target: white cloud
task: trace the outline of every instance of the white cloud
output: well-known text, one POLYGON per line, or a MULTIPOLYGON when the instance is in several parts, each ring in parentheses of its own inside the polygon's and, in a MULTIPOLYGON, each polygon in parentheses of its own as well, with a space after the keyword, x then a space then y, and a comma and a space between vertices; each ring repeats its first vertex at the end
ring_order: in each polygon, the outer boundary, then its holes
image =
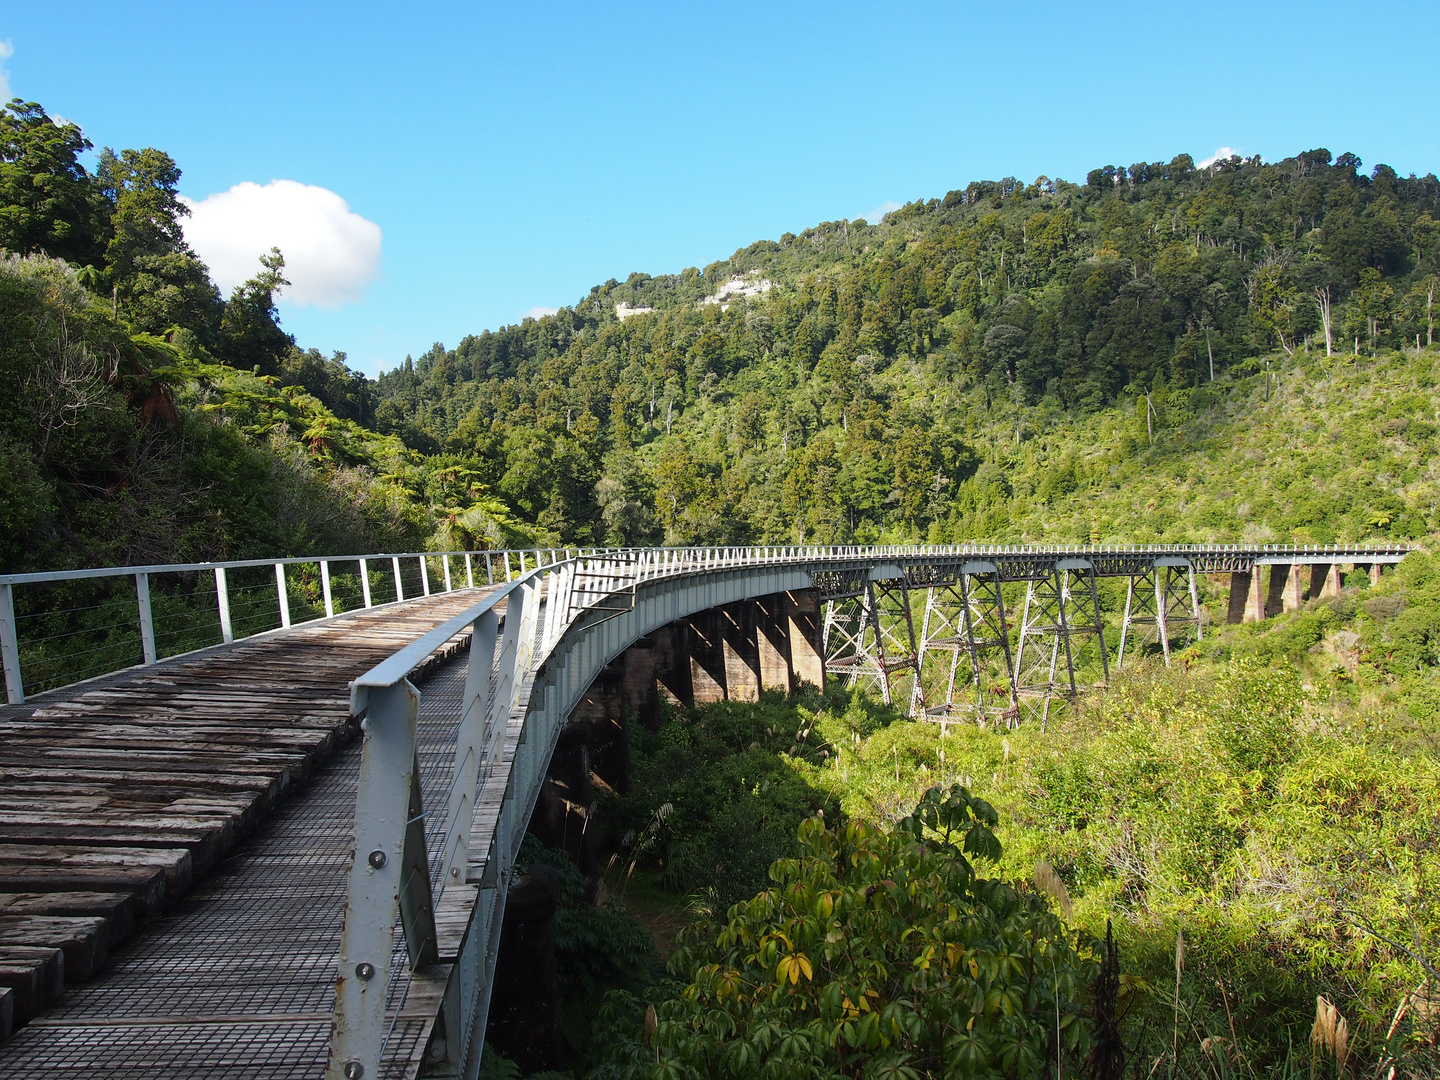
POLYGON ((351 211, 343 198, 327 189, 290 180, 275 180, 264 186, 247 181, 198 202, 184 198, 192 213, 183 223, 186 240, 210 269, 212 278, 225 295, 259 271, 258 257, 272 247, 279 247, 285 259, 285 277, 292 283, 280 297, 291 305, 336 308, 360 298, 379 270, 382 232, 378 225, 351 211))
POLYGON ((0 43, 0 105, 7 102, 12 98, 9 79, 9 73, 4 66, 4 62, 14 55, 14 47, 11 39, 2 39, 0 43))
POLYGON ((520 317, 522 321, 527 318, 532 318, 537 319, 558 313, 559 309, 554 307, 539 306, 535 306, 521 313, 520 317))
POLYGON ((867 223, 874 224, 879 223, 888 213, 901 208, 901 204, 892 200, 886 200, 878 206, 861 216, 867 223))
POLYGON ((1203 169, 1208 168, 1218 161, 1225 160, 1236 155, 1237 151, 1228 146, 1224 146, 1217 149, 1212 156, 1198 163, 1197 168, 1203 169))

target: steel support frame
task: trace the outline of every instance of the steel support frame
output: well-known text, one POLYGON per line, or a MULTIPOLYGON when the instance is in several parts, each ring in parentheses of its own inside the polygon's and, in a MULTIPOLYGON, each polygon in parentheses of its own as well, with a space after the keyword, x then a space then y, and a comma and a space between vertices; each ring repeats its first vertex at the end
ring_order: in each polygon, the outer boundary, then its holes
POLYGON ((1143 572, 1129 577, 1116 666, 1123 669, 1126 651, 1133 647, 1137 629, 1142 631, 1147 642, 1152 632, 1160 645, 1165 665, 1169 667, 1171 660, 1171 637, 1177 627, 1194 626, 1196 641, 1203 639, 1203 629, 1195 571, 1188 558, 1156 558, 1143 572))
POLYGON ((963 565, 954 582, 942 582, 929 586, 917 661, 926 689, 927 706, 917 695, 912 704, 912 716, 940 721, 943 730, 953 720, 969 720, 983 725, 994 722, 1012 725, 1017 715, 1010 632, 999 571, 993 562, 973 561, 963 565), (989 687, 986 674, 990 655, 999 652, 1004 673, 1003 686, 989 687), (962 658, 969 664, 967 700, 956 700, 962 658), (928 674, 926 661, 936 651, 943 656, 939 664, 930 663, 928 674), (987 689, 998 701, 986 701, 987 689), (938 691, 937 683, 944 686, 943 700, 938 691))
MULTIPOLYGON (((394 685, 372 689, 368 696, 356 807, 354 856, 347 891, 326 1077, 330 1080, 355 1080, 379 1076, 392 962, 395 923, 415 853, 406 851, 414 835, 410 825, 416 776, 415 753, 419 692, 406 679, 394 685)), ((424 892, 429 893, 427 873, 424 892)))
POLYGON ((877 573, 869 576, 855 595, 828 600, 823 636, 826 672, 840 676, 851 686, 862 685, 878 689, 885 704, 894 704, 897 698, 894 672, 912 671, 914 678, 911 699, 912 709, 918 693, 923 709, 923 689, 917 689, 920 683, 916 641, 909 589, 902 574, 889 575, 888 568, 880 567, 877 573))
POLYGON ((1057 692, 1071 702, 1077 700, 1080 689, 1076 678, 1077 654, 1090 640, 1098 643, 1104 682, 1109 683, 1109 666, 1093 563, 1084 559, 1059 559, 1052 571, 1029 580, 1014 661, 1012 684, 1017 701, 1017 713, 1022 708, 1038 718, 1043 728, 1048 722, 1051 706, 1057 692))

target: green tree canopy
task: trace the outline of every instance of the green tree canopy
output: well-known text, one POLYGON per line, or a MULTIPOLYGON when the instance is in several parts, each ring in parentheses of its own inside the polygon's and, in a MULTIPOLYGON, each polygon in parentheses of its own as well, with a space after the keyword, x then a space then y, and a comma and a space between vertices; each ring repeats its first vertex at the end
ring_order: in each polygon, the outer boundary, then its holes
POLYGON ((15 99, 0 109, 0 248, 21 254, 43 253, 80 265, 99 263, 103 252, 107 213, 102 197, 78 157, 93 146, 74 123, 57 124, 39 104, 15 99))
POLYGON ((194 331, 206 345, 213 344, 221 313, 220 295, 210 280, 207 269, 185 242, 180 220, 190 212, 179 197, 177 186, 181 171, 169 155, 155 149, 113 151, 107 148, 101 155, 97 176, 99 188, 113 206, 110 238, 105 254, 111 286, 117 302, 138 331, 162 333, 178 325, 194 331))
POLYGON ((670 968, 687 983, 678 996, 661 1004, 652 1033, 644 1034, 635 1000, 618 992, 608 1002, 607 1073, 624 1077, 889 1077, 902 1080, 947 1076, 1037 1078, 1052 1075, 1058 1055, 1077 1066, 1090 1045, 1081 1002, 1098 967, 1041 897, 977 875, 970 858, 998 859, 994 809, 958 786, 928 791, 912 815, 887 832, 861 822, 831 828, 818 816, 801 823, 799 858, 778 860, 770 869, 774 887, 732 908, 718 926, 699 924, 685 933, 670 968))

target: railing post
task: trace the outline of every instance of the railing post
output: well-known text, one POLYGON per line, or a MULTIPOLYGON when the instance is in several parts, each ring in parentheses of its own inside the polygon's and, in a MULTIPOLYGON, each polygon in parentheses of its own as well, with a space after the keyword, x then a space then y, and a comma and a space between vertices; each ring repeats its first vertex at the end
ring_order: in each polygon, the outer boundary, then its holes
POLYGON ((400 560, 398 556, 392 556, 392 568, 394 573, 397 602, 404 600, 403 585, 401 574, 400 560))
POLYGON ((234 639, 230 607, 229 602, 226 569, 222 566, 217 566, 214 571, 216 584, 217 602, 222 639, 224 643, 232 643, 234 639))
POLYGON ((288 598, 288 592, 285 571, 285 564, 281 562, 275 562, 275 570, 277 582, 278 604, 282 627, 287 628, 291 626, 291 616, 288 598))
POLYGON ((329 569, 329 562, 321 559, 320 564, 322 584, 322 589, 325 612, 327 618, 332 618, 335 614, 334 610, 329 569))
POLYGON ((403 857, 414 775, 419 694, 406 679, 396 685, 369 689, 355 816, 355 845, 342 930, 330 1048, 326 1072, 327 1080, 378 1079, 396 921, 405 870, 403 857))
POLYGON ((488 584, 494 585, 494 569, 491 554, 487 551, 485 556, 486 560, 486 567, 488 580, 488 584))
POLYGON ((487 757, 490 709, 489 692, 498 636, 498 617, 493 608, 484 612, 473 624, 465 686, 458 726, 454 775, 447 812, 447 851, 439 853, 444 865, 442 881, 445 885, 465 883, 468 867, 470 833, 475 809, 472 799, 476 789, 480 769, 487 757))
POLYGON ((448 592, 452 591, 451 572, 448 552, 442 554, 442 561, 444 580, 444 590, 448 592))
POLYGON ((467 551, 465 554, 465 564, 467 584, 467 588, 474 588, 473 570, 471 553, 467 551))
POLYGON ((421 553, 418 558, 421 575, 422 585, 422 595, 426 597, 430 596, 430 587, 428 575, 427 557, 421 553))
POLYGON ((156 663, 157 658, 148 579, 148 573, 141 572, 135 574, 141 639, 144 663, 148 665, 156 663))
POLYGON ((3 668, 6 685, 8 703, 14 705, 24 704, 24 696, 18 648, 18 630, 14 612, 12 585, 0 583, 0 657, 3 661, 3 668))
MULTIPOLYGON (((507 582, 511 579, 510 552, 507 550, 503 552, 503 560, 505 572, 505 579, 507 582)), ((522 558, 522 567, 523 565, 523 556, 522 558)))
POLYGON ((359 560, 361 576, 363 603, 364 607, 368 609, 372 607, 372 602, 371 587, 368 569, 368 560, 362 556, 359 560))

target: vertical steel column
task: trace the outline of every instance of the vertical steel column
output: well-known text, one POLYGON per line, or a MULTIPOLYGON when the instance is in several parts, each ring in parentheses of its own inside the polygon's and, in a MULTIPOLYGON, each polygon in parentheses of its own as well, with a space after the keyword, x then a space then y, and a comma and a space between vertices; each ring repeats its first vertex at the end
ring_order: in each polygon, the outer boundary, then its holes
POLYGON ((1104 682, 1108 688, 1109 680, 1108 651, 1106 647, 1103 635, 1103 618, 1098 597, 1098 590, 1093 563, 1088 570, 1086 578, 1089 589, 1095 623, 1095 631, 1098 638, 1104 682))
POLYGON ((368 609, 372 607, 371 585, 368 568, 368 560, 362 556, 359 560, 361 575, 363 602, 364 608, 368 609))
POLYGON ((426 556, 421 553, 418 558, 422 584, 422 596, 427 597, 430 595, 430 587, 428 573, 428 565, 426 556))
POLYGON ((231 612, 228 594, 228 584, 226 570, 223 566, 217 566, 214 571, 216 585, 217 603, 222 639, 224 643, 232 643, 234 639, 231 612))
POLYGON ((450 557, 448 552, 442 554, 443 577, 444 583, 444 591, 448 592, 453 591, 452 587, 450 561, 450 557))
MULTIPOLYGON (((879 611, 874 581, 867 581, 864 597, 863 617, 873 629, 873 661, 876 667, 881 686, 883 702, 887 705, 892 704, 891 686, 880 625, 879 611)), ((863 645, 866 625, 862 621, 861 640, 863 645)))
POLYGON ((404 847, 415 775, 416 729, 419 694, 406 679, 395 685, 369 689, 355 817, 355 846, 342 930, 333 1020, 326 1080, 353 1080, 379 1077, 394 940, 394 926, 400 903, 404 847))
MULTIPOLYGON (((922 622, 922 630, 915 652, 916 673, 911 695, 910 714, 913 718, 923 718, 927 712, 924 693, 922 688, 925 656, 931 645, 931 628, 932 618, 949 628, 944 616, 938 613, 936 601, 937 589, 933 584, 926 589, 926 604, 922 622)), ((953 700, 953 688, 958 657, 958 650, 952 647, 950 668, 945 701, 947 707, 953 700)), ((941 713, 942 734, 948 720, 948 714, 941 713)))
POLYGON ((1063 642, 1069 686, 1069 695, 1072 700, 1076 697, 1078 691, 1075 676, 1073 651, 1070 633, 1070 622, 1067 610, 1070 596, 1070 571, 1065 568, 1057 567, 1056 576, 1058 599, 1058 620, 1059 640, 1063 642))
POLYGON ((136 584, 140 632, 144 662, 148 665, 156 663, 157 658, 148 577, 147 573, 141 572, 134 575, 136 584))
POLYGON ((465 554, 465 568, 466 572, 467 588, 473 588, 474 584, 472 556, 468 550, 465 554))
POLYGON ((1010 647, 1009 629, 1004 602, 1001 577, 997 564, 978 561, 966 563, 962 568, 961 581, 964 610, 963 627, 972 666, 972 679, 976 696, 977 721, 996 711, 984 702, 983 654, 997 647, 1001 650, 1009 686, 1006 707, 999 710, 1002 717, 1011 725, 1018 717, 1018 702, 1014 673, 1017 669, 1010 647), (981 637, 980 630, 988 631, 991 637, 981 637))
POLYGON ((398 556, 394 556, 391 561, 395 581, 396 597, 397 602, 404 601, 404 593, 401 572, 400 560, 398 556))
MULTIPOLYGON (((1136 596, 1136 589, 1137 575, 1131 574, 1127 580, 1127 593, 1117 657, 1117 669, 1122 669, 1133 621, 1133 615, 1136 596)), ((1138 578, 1142 583, 1145 576, 1143 572, 1138 578)))
POLYGON ((1201 609, 1198 597, 1198 593, 1195 570, 1192 563, 1188 569, 1188 576, 1189 592, 1191 600, 1192 616, 1195 620, 1196 636, 1197 642, 1203 640, 1203 623, 1201 609))
POLYGON ((334 609, 328 560, 320 560, 323 599, 326 618, 334 618, 334 609))
POLYGON ((278 604, 282 627, 287 628, 291 627, 291 616, 285 570, 285 564, 281 562, 275 562, 275 572, 277 583, 278 604))
POLYGON ((1062 643, 1065 650, 1070 696, 1075 696, 1075 685, 1067 622, 1065 616, 1065 584, 1061 578, 1068 573, 1053 565, 1043 576, 1029 581, 1016 654, 1013 684, 1017 699, 1041 699, 1039 714, 1042 726, 1048 722, 1048 714, 1056 683, 1056 676, 1062 643), (1034 639, 1050 638, 1050 657, 1047 665, 1043 659, 1025 667, 1026 646, 1034 639))
POLYGON ((13 603, 13 589, 9 583, 0 584, 0 659, 3 663, 8 703, 14 705, 24 704, 24 695, 18 646, 18 630, 13 603))
POLYGON ((1168 607, 1169 579, 1173 569, 1167 566, 1162 569, 1158 564, 1154 569, 1156 605, 1156 626, 1166 667, 1170 667, 1170 647, 1167 621, 1168 607))

